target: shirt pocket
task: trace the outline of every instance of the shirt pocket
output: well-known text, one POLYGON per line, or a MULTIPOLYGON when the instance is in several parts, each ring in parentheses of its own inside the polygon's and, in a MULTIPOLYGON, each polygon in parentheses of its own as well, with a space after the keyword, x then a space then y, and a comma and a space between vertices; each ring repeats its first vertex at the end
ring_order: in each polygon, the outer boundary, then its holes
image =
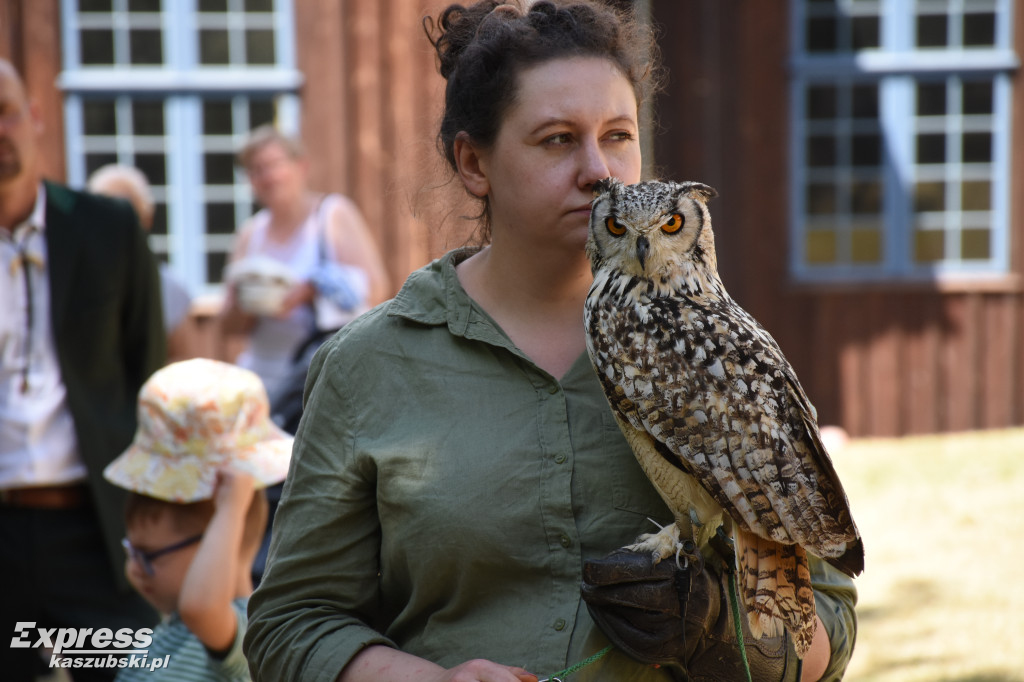
POLYGON ((673 516, 647 477, 625 439, 615 418, 610 411, 602 414, 602 428, 609 438, 617 438, 622 444, 621 452, 616 457, 610 458, 609 465, 611 469, 613 506, 617 510, 637 515, 642 523, 646 523, 647 518, 664 525, 673 521, 673 516))

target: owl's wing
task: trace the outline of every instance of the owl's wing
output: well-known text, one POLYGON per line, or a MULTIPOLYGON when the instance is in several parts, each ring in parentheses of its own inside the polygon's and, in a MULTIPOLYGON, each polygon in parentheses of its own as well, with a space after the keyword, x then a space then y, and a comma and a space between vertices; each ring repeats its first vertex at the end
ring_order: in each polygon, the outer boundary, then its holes
POLYGON ((664 447, 656 448, 662 456, 678 458, 674 464, 695 477, 738 525, 758 536, 785 544, 798 544, 847 571, 860 572, 863 560, 860 542, 841 483, 822 444, 812 406, 775 341, 749 314, 730 300, 703 307, 687 300, 655 299, 645 306, 609 306, 589 315, 589 342, 599 351, 594 361, 615 410, 634 427, 645 431, 664 447), (618 405, 609 390, 618 394, 618 405))

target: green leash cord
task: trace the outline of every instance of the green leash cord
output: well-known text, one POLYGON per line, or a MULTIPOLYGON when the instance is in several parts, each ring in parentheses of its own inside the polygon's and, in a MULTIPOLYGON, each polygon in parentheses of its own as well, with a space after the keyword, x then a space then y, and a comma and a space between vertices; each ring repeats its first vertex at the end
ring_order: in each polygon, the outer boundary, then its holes
POLYGON ((728 573, 731 594, 730 604, 737 641, 746 677, 747 682, 752 682, 752 677, 745 649, 745 644, 741 621, 741 615, 739 611, 739 603, 740 597, 736 581, 735 571, 730 569, 728 573))
POLYGON ((538 682, 561 682, 563 678, 574 673, 591 664, 599 660, 609 653, 614 648, 611 644, 595 654, 584 660, 554 674, 546 678, 540 678, 538 682))

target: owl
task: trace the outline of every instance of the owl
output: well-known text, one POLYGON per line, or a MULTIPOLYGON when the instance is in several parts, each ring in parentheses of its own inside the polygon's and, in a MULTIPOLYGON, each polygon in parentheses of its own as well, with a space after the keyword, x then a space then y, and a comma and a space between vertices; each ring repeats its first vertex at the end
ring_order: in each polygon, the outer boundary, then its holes
POLYGON ((734 542, 740 596, 754 637, 789 632, 801 659, 810 647, 817 621, 806 553, 812 552, 852 577, 863 571, 863 545, 842 486, 821 439, 814 410, 789 363, 770 334, 729 296, 718 274, 708 203, 718 192, 700 183, 645 182, 629 186, 611 178, 596 183, 586 249, 595 277, 585 303, 586 346, 614 414, 642 469, 674 514, 675 523, 638 539, 631 549, 651 552, 656 562, 678 554, 685 539, 703 547, 721 528, 734 542))

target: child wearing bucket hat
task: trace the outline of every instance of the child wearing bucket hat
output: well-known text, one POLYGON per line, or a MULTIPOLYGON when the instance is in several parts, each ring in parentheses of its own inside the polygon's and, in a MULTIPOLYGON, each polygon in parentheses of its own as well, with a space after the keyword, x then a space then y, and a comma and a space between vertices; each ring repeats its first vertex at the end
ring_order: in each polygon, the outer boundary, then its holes
POLYGON ((271 422, 265 388, 256 373, 223 362, 197 359, 171 364, 152 375, 140 391, 138 403, 138 428, 132 445, 106 468, 103 475, 112 483, 131 491, 126 507, 126 574, 131 584, 166 617, 153 633, 145 668, 123 667, 116 678, 121 682, 136 680, 250 680, 248 667, 240 646, 247 625, 246 604, 253 587, 249 571, 268 521, 265 488, 285 479, 293 440, 271 422))

